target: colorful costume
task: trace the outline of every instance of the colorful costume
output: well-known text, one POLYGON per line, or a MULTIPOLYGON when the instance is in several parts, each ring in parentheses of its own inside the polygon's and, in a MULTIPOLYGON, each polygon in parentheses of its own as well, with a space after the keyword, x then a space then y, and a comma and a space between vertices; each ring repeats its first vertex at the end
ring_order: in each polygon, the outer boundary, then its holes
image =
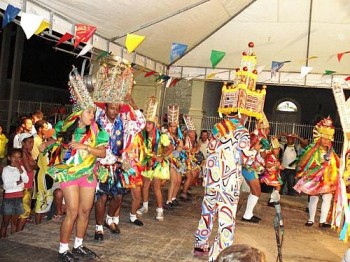
POLYGON ((210 248, 209 261, 214 261, 221 250, 233 243, 237 207, 240 191, 240 181, 242 177, 242 158, 243 154, 249 157, 253 157, 252 152, 248 150, 250 149, 249 133, 247 129, 234 119, 224 120, 213 128, 213 133, 214 137, 209 144, 209 153, 203 174, 205 183, 205 193, 202 204, 202 212, 197 231, 195 234, 195 249, 205 250, 209 250, 209 239, 212 229, 214 220, 216 215, 218 220, 218 233, 213 244, 210 248), (219 132, 226 129, 222 135, 219 132))
POLYGON ((308 226, 313 226, 319 195, 322 194, 322 201, 320 221, 320 227, 330 227, 329 223, 326 223, 328 212, 329 211, 333 194, 336 190, 339 182, 339 170, 340 162, 339 158, 334 151, 331 142, 334 136, 334 129, 332 121, 329 117, 318 122, 314 129, 314 141, 306 148, 304 152, 297 160, 297 177, 300 178, 294 188, 298 193, 302 192, 310 195, 309 206, 309 219, 305 225, 308 226), (329 142, 329 144, 324 144, 329 142))

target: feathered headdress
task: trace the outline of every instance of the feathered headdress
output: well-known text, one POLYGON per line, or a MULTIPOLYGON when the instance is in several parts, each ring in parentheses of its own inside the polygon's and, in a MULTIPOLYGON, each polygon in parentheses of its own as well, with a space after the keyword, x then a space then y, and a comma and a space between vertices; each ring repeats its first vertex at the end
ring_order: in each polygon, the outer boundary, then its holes
POLYGON ((188 115, 184 115, 183 118, 184 121, 187 129, 189 131, 195 131, 196 129, 194 124, 192 120, 192 117, 188 115))
POLYGON ((167 112, 168 123, 177 123, 178 125, 179 119, 179 106, 175 104, 171 105, 168 105, 167 112))
POLYGON ((145 109, 144 113, 146 120, 146 121, 150 121, 156 123, 157 121, 157 112, 158 102, 154 96, 152 96, 146 101, 145 105, 145 109))

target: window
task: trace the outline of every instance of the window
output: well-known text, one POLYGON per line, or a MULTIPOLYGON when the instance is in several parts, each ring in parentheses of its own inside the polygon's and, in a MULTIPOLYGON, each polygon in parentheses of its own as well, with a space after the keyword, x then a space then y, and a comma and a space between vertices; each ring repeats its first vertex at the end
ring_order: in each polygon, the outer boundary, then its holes
POLYGON ((290 101, 285 101, 281 103, 277 106, 277 111, 286 112, 297 112, 298 110, 297 106, 292 102, 290 101))

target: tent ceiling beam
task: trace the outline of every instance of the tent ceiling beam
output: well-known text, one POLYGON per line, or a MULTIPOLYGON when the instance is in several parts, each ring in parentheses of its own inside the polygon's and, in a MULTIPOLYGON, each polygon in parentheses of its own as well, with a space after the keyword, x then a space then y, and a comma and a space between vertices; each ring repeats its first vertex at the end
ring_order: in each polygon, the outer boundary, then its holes
POLYGON ((180 9, 172 13, 165 16, 140 26, 137 28, 122 34, 114 37, 109 40, 109 41, 114 42, 114 41, 124 37, 128 34, 131 34, 146 28, 161 22, 180 14, 198 6, 199 6, 211 0, 203 0, 199 2, 198 2, 180 9))

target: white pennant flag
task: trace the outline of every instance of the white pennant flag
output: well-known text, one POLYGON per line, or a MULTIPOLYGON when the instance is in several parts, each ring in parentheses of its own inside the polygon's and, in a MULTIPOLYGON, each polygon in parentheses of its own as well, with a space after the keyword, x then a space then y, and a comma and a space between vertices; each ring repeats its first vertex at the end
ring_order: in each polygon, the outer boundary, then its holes
POLYGON ((90 51, 93 47, 93 45, 92 45, 88 43, 87 45, 86 43, 86 45, 80 52, 77 56, 77 57, 85 55, 86 53, 90 51))
POLYGON ((166 86, 166 88, 169 88, 170 84, 172 83, 173 79, 171 76, 167 81, 166 86))
POLYGON ((21 17, 21 21, 20 24, 25 33, 25 34, 28 40, 34 33, 35 33, 41 24, 43 20, 43 17, 41 16, 35 15, 33 14, 23 13, 21 17))
POLYGON ((309 72, 312 72, 310 71, 314 68, 311 67, 303 66, 301 68, 301 76, 302 78, 306 76, 309 72))

